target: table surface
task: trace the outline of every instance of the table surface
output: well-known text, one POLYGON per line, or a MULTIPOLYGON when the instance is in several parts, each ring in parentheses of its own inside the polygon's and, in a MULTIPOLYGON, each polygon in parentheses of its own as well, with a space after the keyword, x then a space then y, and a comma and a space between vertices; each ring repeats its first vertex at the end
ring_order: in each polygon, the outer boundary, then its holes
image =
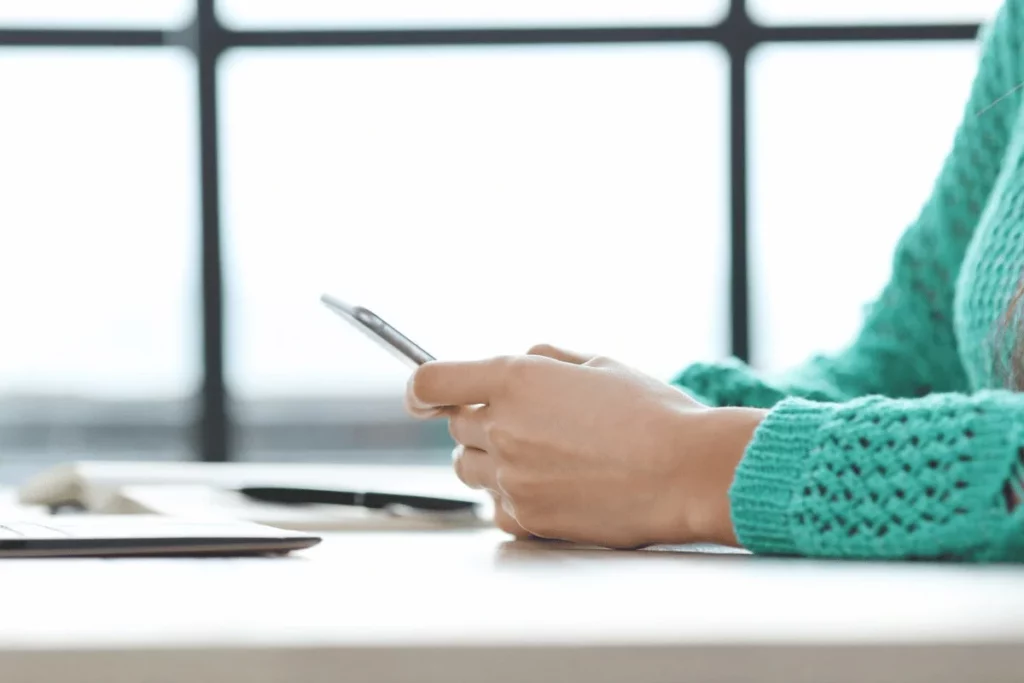
POLYGON ((651 681, 707 680, 722 681, 1018 681, 1024 674, 1016 656, 1024 642, 1024 568, 819 562, 668 549, 623 552, 536 541, 513 541, 494 529, 437 532, 354 532, 326 535, 322 545, 284 558, 7 560, 0 567, 6 588, 0 621, 0 669, 3 681, 200 681, 241 682, 522 680, 651 681))

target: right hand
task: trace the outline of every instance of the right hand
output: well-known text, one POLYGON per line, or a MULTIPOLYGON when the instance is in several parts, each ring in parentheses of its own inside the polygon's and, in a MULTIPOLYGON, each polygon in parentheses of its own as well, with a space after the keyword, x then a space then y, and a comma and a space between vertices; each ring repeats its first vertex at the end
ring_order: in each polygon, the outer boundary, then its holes
MULTIPOLYGON (((497 492, 491 491, 490 495, 494 504, 494 523, 501 530, 519 539, 527 539, 534 536, 520 526, 513 516, 506 511, 502 497, 497 492)), ((540 355, 564 362, 581 365, 591 359, 591 355, 581 354, 545 344, 541 344, 533 347, 528 351, 528 355, 540 355)), ((407 402, 406 406, 409 411, 421 417, 429 417, 444 414, 451 418, 456 413, 451 409, 434 409, 426 411, 419 411, 407 402)))

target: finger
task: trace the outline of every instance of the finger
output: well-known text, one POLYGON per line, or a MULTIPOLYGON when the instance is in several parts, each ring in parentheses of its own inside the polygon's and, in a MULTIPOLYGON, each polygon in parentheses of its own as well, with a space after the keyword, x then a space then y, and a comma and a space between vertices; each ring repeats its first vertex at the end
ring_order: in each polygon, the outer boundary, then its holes
POLYGON ((441 417, 450 414, 451 409, 447 407, 422 407, 419 403, 414 403, 409 390, 407 390, 404 399, 404 408, 407 413, 413 417, 419 419, 431 419, 441 417))
POLYGON ((405 411, 413 417, 419 419, 431 419, 441 417, 448 415, 453 411, 453 407, 444 406, 440 407, 432 406, 424 406, 415 399, 412 392, 413 377, 409 378, 403 400, 405 411))
POLYGON ((533 346, 528 352, 528 355, 533 355, 542 356, 567 363, 578 364, 583 364, 594 358, 593 354, 587 354, 568 350, 563 348, 548 344, 541 344, 533 346))
POLYGON ((506 502, 501 496, 491 491, 491 495, 494 501, 494 522, 497 527, 503 531, 517 538, 522 539, 530 538, 531 534, 521 527, 510 512, 506 502))
POLYGON ((488 406, 466 406, 451 410, 449 421, 449 432, 451 436, 458 444, 488 451, 490 445, 486 436, 489 411, 488 406))
POLYGON ((411 377, 407 389, 407 400, 413 411, 423 412, 437 407, 488 404, 500 388, 509 362, 506 357, 474 361, 433 361, 420 366, 411 377))
POLYGON ((467 487, 474 489, 484 489, 491 491, 497 491, 495 464, 494 460, 487 452, 480 449, 464 446, 460 444, 453 451, 453 463, 456 475, 467 487))

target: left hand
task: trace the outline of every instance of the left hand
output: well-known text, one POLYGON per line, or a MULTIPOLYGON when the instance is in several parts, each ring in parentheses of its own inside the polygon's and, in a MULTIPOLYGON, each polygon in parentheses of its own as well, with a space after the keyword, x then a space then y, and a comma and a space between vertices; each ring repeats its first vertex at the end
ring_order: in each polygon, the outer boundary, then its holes
POLYGON ((728 512, 728 491, 736 465, 756 424, 748 414, 746 421, 725 424, 721 413, 700 404, 678 389, 607 358, 581 356, 543 345, 526 355, 465 362, 431 362, 419 368, 410 381, 406 405, 418 417, 449 416, 451 435, 458 444, 453 455, 457 476, 470 487, 489 490, 505 514, 503 529, 515 531, 508 518, 534 536, 614 547, 638 547, 659 543, 719 542, 736 544, 728 512))

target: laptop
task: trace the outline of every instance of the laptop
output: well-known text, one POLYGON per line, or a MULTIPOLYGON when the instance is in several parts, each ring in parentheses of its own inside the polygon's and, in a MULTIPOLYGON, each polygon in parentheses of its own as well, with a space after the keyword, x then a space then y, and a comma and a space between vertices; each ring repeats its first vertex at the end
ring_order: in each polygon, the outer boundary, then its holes
POLYGON ((316 535, 243 521, 174 518, 155 515, 57 515, 23 520, 0 520, 0 558, 52 557, 215 556, 283 555, 317 545, 322 539, 316 535))

